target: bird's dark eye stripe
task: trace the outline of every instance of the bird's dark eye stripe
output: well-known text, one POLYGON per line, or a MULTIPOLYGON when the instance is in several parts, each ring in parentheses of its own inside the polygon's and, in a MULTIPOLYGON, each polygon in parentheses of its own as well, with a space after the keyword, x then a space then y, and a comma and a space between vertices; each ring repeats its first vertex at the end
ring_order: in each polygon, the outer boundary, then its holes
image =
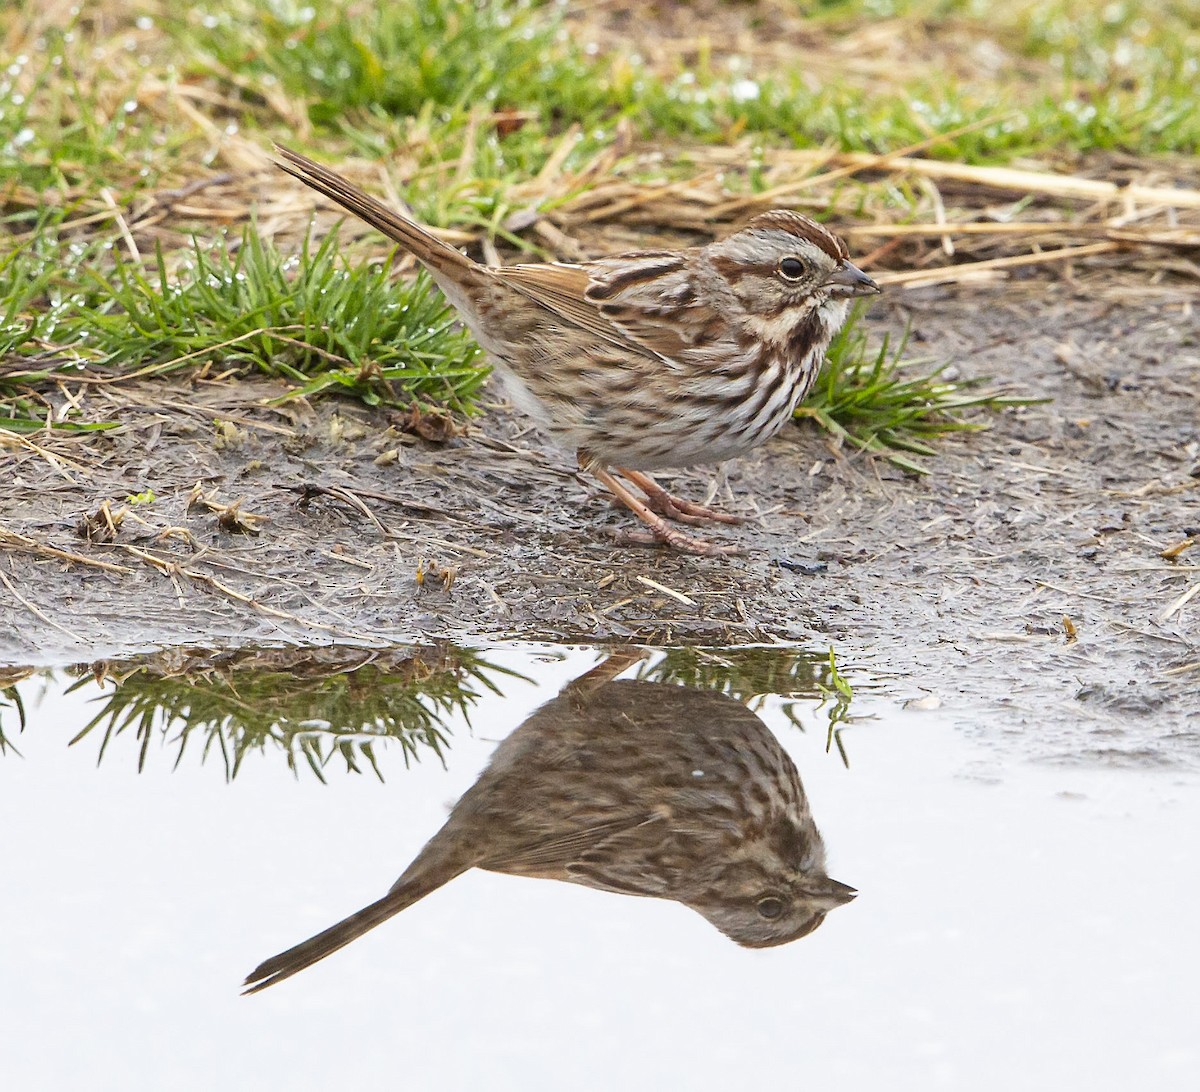
POLYGON ((803 276, 805 269, 804 263, 797 258, 789 257, 781 260, 778 267, 781 275, 788 279, 798 279, 803 276))

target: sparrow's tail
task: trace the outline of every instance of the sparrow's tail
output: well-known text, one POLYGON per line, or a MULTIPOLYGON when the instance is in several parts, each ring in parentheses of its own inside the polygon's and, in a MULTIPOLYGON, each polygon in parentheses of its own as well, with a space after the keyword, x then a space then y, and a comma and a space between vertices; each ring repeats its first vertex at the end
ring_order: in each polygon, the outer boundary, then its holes
POLYGON ((330 199, 409 251, 441 281, 437 274, 443 274, 452 281, 459 281, 480 267, 456 249, 441 241, 416 222, 390 209, 352 184, 342 176, 283 146, 276 145, 280 158, 275 160, 277 166, 330 199))

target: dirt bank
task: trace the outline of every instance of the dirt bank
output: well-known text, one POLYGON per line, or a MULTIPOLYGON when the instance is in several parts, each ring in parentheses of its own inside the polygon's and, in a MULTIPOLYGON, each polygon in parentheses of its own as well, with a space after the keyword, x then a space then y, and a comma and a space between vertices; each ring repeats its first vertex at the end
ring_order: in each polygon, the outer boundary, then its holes
MULTIPOLYGON (((1052 402, 1005 411, 988 431, 948 441, 925 479, 832 448, 815 429, 798 428, 732 467, 718 497, 731 510, 760 518, 712 534, 745 545, 745 557, 715 560, 617 544, 606 533, 633 523, 578 479, 568 456, 549 447, 517 416, 496 408, 448 443, 431 442, 396 427, 403 415, 342 403, 266 408, 258 403, 281 388, 224 381, 86 389, 85 409, 123 422, 120 431, 7 446, 1 457, 0 663, 79 660, 180 643, 318 640, 396 641, 443 635, 467 642, 504 638, 664 643, 833 642, 841 659, 895 675, 903 692, 929 688, 971 722, 1067 730, 1082 721, 1119 733, 1200 756, 1200 596, 1182 602, 1200 580, 1200 544, 1167 560, 1161 553, 1200 533, 1200 321, 1182 295, 1122 300, 1044 283, 984 291, 898 293, 870 319, 880 331, 913 317, 914 350, 973 375, 991 375, 1052 402), (113 533, 99 505, 114 513, 149 489, 156 499, 131 507, 113 533), (192 498, 197 481, 216 509, 192 498)), ((712 479, 704 471, 675 476, 676 490, 702 499, 712 479)))

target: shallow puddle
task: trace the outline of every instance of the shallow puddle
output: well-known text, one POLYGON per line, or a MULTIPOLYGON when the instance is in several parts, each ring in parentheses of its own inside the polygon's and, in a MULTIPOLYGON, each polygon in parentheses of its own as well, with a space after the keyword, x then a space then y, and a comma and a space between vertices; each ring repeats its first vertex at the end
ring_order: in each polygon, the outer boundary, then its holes
POLYGON ((242 1088, 733 1089, 837 1079, 850 1088, 1190 1087, 1200 1055, 1195 1031, 1200 961, 1194 921, 1200 878, 1191 844, 1200 821, 1197 775, 1178 769, 1035 764, 1020 741, 965 736, 940 711, 903 706, 892 683, 843 666, 850 699, 822 649, 605 651, 514 646, 485 649, 174 651, 139 661, 0 675, 0 798, 5 886, 0 969, 6 1088, 242 1088), (240 982, 257 964, 383 896, 470 789, 479 805, 457 809, 450 853, 533 874, 571 866, 574 884, 469 868, 328 958, 252 997, 239 997, 240 982), (772 852, 790 861, 787 882, 760 878, 772 852), (491 771, 475 786, 501 740, 518 730, 491 771), (529 824, 560 831, 530 843, 529 824), (786 751, 804 786, 791 785, 786 751), (665 895, 632 899, 615 888, 665 895))

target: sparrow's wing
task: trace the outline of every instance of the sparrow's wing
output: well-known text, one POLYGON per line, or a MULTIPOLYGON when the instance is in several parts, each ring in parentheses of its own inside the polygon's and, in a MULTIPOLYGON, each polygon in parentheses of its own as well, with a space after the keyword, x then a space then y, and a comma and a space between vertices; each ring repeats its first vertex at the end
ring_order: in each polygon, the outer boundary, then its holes
POLYGON ((727 323, 709 308, 697 305, 685 252, 645 251, 600 260, 583 265, 552 264, 507 266, 491 271, 503 281, 568 322, 620 348, 655 356, 671 364, 687 349, 717 340, 727 332, 727 323))
POLYGON ((595 306, 585 301, 584 295, 589 283, 588 271, 581 265, 555 264, 521 265, 494 268, 490 271, 501 281, 518 291, 529 299, 551 311, 567 322, 583 329, 606 341, 627 349, 633 347, 615 326, 602 316, 595 306))

